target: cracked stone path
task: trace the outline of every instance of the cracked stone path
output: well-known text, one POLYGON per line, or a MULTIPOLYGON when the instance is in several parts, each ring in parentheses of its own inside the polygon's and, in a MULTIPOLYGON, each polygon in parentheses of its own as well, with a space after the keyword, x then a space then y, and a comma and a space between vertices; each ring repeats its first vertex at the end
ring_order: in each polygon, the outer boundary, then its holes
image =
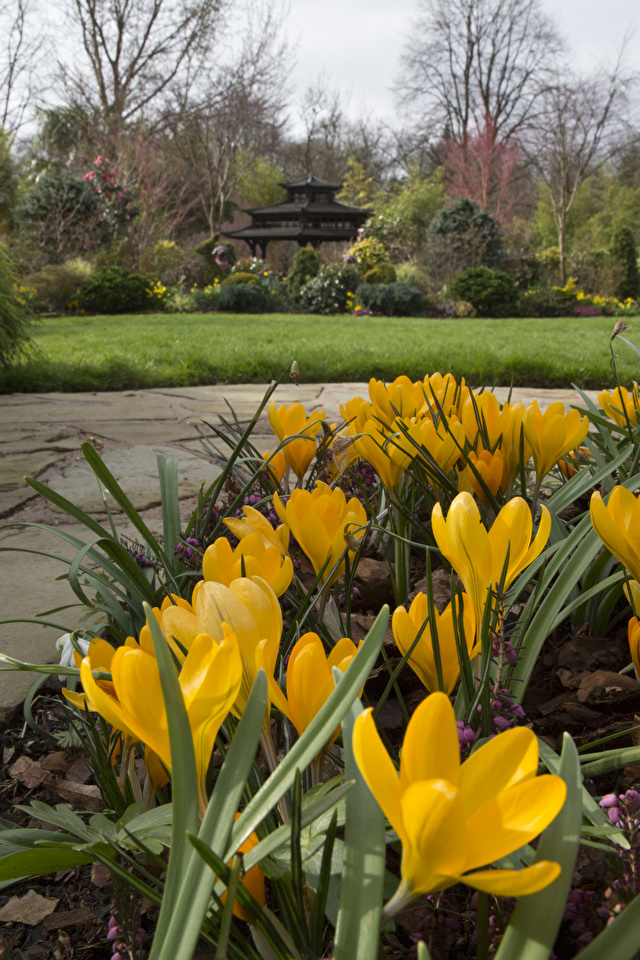
MULTIPOLYGON (((201 387, 94 393, 17 394, 0 396, 0 573, 1 595, 0 652, 34 663, 54 662, 58 658, 54 641, 65 631, 81 626, 82 611, 71 590, 66 580, 56 580, 69 569, 59 557, 72 557, 75 549, 62 538, 69 533, 88 541, 91 535, 39 495, 25 481, 25 476, 38 479, 100 521, 105 519, 103 499, 93 473, 83 459, 79 445, 91 439, 113 474, 154 533, 161 533, 160 494, 155 455, 178 456, 179 490, 183 519, 190 517, 199 488, 215 479, 219 469, 202 448, 197 426, 210 435, 206 424, 217 422, 218 415, 229 416, 229 404, 244 425, 252 418, 267 388, 263 385, 217 385, 201 387), (48 611, 47 626, 27 622, 48 611), (57 535, 34 525, 43 523, 55 528, 57 535)), ((278 405, 300 401, 308 412, 323 408, 329 420, 339 421, 339 405, 353 396, 368 396, 367 385, 359 383, 280 385, 273 396, 278 405)), ((0 719, 9 715, 21 702, 33 682, 34 674, 0 672, 0 719)), ((558 399, 566 406, 580 401, 574 390, 523 389, 513 390, 512 399, 527 403, 536 398, 542 409, 558 399)), ((259 449, 274 448, 274 438, 264 414, 252 437, 259 449)), ((125 517, 113 515, 120 535, 133 535, 125 517)), ((506 399, 509 390, 500 388, 495 391, 500 400, 506 399)))

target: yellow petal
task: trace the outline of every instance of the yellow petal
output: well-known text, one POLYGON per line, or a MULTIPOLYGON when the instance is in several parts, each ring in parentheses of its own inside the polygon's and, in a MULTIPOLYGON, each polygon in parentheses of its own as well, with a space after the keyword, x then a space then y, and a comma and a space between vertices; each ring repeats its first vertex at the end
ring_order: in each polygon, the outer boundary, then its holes
POLYGON ((452 883, 460 881, 476 889, 499 896, 516 897, 536 893, 548 886, 560 875, 561 869, 558 863, 550 861, 540 861, 532 866, 516 870, 501 869, 478 871, 460 877, 450 878, 452 883))
POLYGON ((436 692, 427 697, 415 710, 407 727, 403 744, 400 767, 401 782, 403 791, 418 780, 446 780, 457 788, 460 780, 459 744, 454 711, 448 698, 444 693, 436 692))
POLYGON ((502 791, 477 808, 467 819, 467 852, 466 869, 470 870, 494 862, 529 842, 543 830, 555 817, 563 805, 566 795, 566 785, 559 776, 544 775, 519 783, 510 789, 502 791))
POLYGON ((414 782, 403 794, 401 801, 402 814, 408 840, 403 845, 402 878, 417 893, 426 892, 439 888, 443 877, 457 873, 464 869, 466 840, 462 803, 458 790, 446 780, 436 779, 414 782))
POLYGON ((520 782, 531 779, 536 775, 538 764, 538 742, 536 736, 529 728, 517 727, 500 734, 472 753, 461 767, 460 787, 465 807, 465 816, 469 816, 479 807, 500 791, 511 788, 520 782))
POLYGON ((356 762, 368 786, 384 813, 392 827, 398 835, 404 847, 408 841, 404 825, 401 802, 402 792, 399 776, 383 744, 375 726, 370 707, 359 715, 355 721, 353 735, 353 748, 356 762))

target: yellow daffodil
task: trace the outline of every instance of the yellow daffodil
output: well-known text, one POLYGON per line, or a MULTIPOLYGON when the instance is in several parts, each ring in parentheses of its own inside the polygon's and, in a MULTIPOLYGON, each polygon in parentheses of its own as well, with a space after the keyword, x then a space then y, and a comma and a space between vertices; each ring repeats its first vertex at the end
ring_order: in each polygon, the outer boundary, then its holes
POLYGON ((239 540, 253 533, 257 534, 262 540, 266 549, 273 544, 284 555, 288 553, 290 534, 289 528, 283 524, 275 530, 267 518, 252 506, 243 506, 244 518, 225 518, 224 523, 239 540))
POLYGON ((233 579, 228 587, 220 583, 209 581, 199 581, 194 589, 191 607, 187 608, 175 606, 169 607, 162 613, 161 624, 164 635, 179 661, 184 659, 183 650, 189 651, 199 634, 205 633, 222 642, 226 623, 230 626, 236 636, 242 660, 243 670, 242 683, 235 706, 236 712, 243 711, 257 672, 255 664, 255 652, 260 641, 266 638, 272 641, 275 651, 271 672, 274 668, 282 632, 282 613, 277 597, 267 583, 258 577, 233 579))
POLYGON ((292 436, 301 435, 287 443, 282 450, 287 463, 301 481, 316 453, 316 442, 314 438, 321 427, 321 421, 325 419, 325 414, 324 410, 314 412, 308 419, 301 403, 295 402, 288 407, 284 406, 277 408, 274 400, 268 406, 268 414, 269 422, 277 437, 282 441, 292 436))
MULTIPOLYGON (((508 476, 504 458, 500 450, 496 449, 492 454, 487 450, 481 450, 478 455, 473 451, 469 452, 468 457, 469 463, 473 465, 491 495, 495 497, 499 490, 506 491, 508 484, 508 476)), ((459 473, 459 485, 461 490, 473 491, 480 500, 488 506, 489 501, 484 489, 469 464, 459 473)))
POLYGON ((636 677, 640 682, 640 620, 636 617, 632 617, 628 623, 628 640, 636 677))
POLYGON ((241 539, 234 551, 226 537, 219 538, 206 549, 202 566, 204 580, 222 583, 228 587, 233 580, 243 577, 259 576, 268 583, 277 596, 281 596, 290 585, 293 575, 293 565, 289 556, 284 556, 274 543, 266 547, 262 538, 256 533, 251 533, 241 539))
POLYGON ((551 526, 551 515, 543 505, 538 532, 532 543, 532 515, 528 504, 521 498, 513 498, 500 511, 488 532, 482 523, 478 506, 470 493, 462 492, 453 500, 445 522, 440 503, 436 504, 432 512, 432 531, 439 549, 455 570, 472 600, 476 619, 476 631, 480 630, 489 587, 497 588, 500 583, 508 552, 508 563, 503 585, 505 591, 514 580, 541 552, 547 541, 551 526))
POLYGON ((354 754, 360 771, 402 844, 401 885, 386 909, 387 917, 403 908, 410 899, 420 894, 439 891, 458 882, 495 895, 517 896, 534 893, 549 885, 560 873, 559 864, 544 860, 522 870, 484 869, 530 842, 555 818, 565 801, 566 789, 563 779, 553 775, 536 776, 538 764, 538 744, 535 734, 524 726, 508 730, 481 746, 461 766, 455 714, 446 694, 438 692, 427 697, 414 712, 405 734, 398 774, 375 727, 371 709, 364 711, 356 720, 353 737, 354 754))
POLYGON ((627 569, 634 580, 640 581, 640 499, 624 487, 616 485, 611 492, 606 506, 599 492, 593 492, 590 503, 590 511, 592 524, 598 535, 607 548, 627 569))
POLYGON ((606 415, 615 422, 618 426, 625 427, 628 419, 630 423, 638 423, 640 411, 640 401, 638 384, 634 383, 631 394, 625 387, 620 387, 611 392, 604 390, 598 395, 599 402, 606 415))
MULTIPOLYGON (((205 778, 218 729, 237 698, 242 678, 242 664, 236 636, 225 623, 221 642, 203 633, 194 638, 180 671, 179 680, 194 742, 201 812, 206 808, 205 778)), ((93 678, 91 661, 85 657, 80 668, 83 687, 93 707, 111 724, 145 743, 160 759, 170 773, 171 766, 168 725, 157 660, 139 647, 122 646, 114 653, 111 668, 115 697, 103 690, 93 678)))
POLYGON ((555 466, 562 457, 582 443, 588 433, 589 423, 587 416, 581 418, 579 410, 574 409, 565 415, 563 403, 559 401, 550 405, 543 414, 540 410, 536 400, 525 411, 523 418, 524 434, 531 447, 538 483, 555 466))
MULTIPOLYGON (((408 661, 409 664, 427 689, 431 692, 441 689, 446 695, 452 692, 459 677, 460 667, 455 639, 452 604, 448 605, 441 615, 435 610, 435 631, 437 636, 442 670, 443 687, 439 685, 436 664, 431 624, 426 622, 428 618, 428 597, 422 591, 416 595, 408 611, 402 606, 395 609, 392 620, 393 636, 403 657, 413 644, 419 631, 426 625, 408 661)), ((479 645, 474 645, 475 627, 473 605, 468 594, 463 594, 463 625, 464 639, 471 659, 479 652, 479 645)))
MULTIPOLYGON (((360 501, 354 497, 347 501, 343 491, 337 487, 333 490, 325 483, 317 482, 313 492, 297 489, 293 491, 286 504, 274 493, 274 507, 279 517, 290 529, 301 548, 311 561, 316 574, 320 572, 328 559, 328 564, 322 576, 322 583, 334 583, 344 570, 344 560, 333 570, 346 547, 345 534, 350 534, 360 539, 362 531, 358 529, 367 523, 366 513, 360 501)), ((349 550, 350 560, 355 556, 355 550, 349 550)))

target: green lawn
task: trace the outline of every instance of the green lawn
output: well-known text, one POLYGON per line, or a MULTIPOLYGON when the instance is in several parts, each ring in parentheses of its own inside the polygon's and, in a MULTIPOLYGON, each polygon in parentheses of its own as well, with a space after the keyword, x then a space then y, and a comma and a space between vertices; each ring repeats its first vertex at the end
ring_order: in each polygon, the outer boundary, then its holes
MULTIPOLYGON (((588 389, 614 385, 610 367, 609 339, 615 321, 610 318, 520 319, 437 319, 294 315, 150 314, 146 315, 47 318, 37 323, 33 342, 38 352, 6 369, 0 368, 0 392, 115 390, 149 387, 194 385, 221 382, 237 383, 266 382, 279 375, 293 359, 297 360, 303 381, 366 381, 372 376, 388 380, 403 372, 414 380, 437 370, 465 377, 472 385, 565 386, 574 383, 588 389)), ((627 344, 616 340, 621 382, 640 379, 640 360, 627 344)), ((625 335, 640 346, 640 331, 625 335)))

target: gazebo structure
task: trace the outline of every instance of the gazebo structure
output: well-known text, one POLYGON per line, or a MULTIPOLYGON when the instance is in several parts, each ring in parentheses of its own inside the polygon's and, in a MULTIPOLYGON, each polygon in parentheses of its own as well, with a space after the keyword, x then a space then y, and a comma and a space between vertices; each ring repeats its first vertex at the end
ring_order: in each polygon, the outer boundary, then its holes
POLYGON ((310 244, 315 248, 324 242, 348 241, 356 238, 359 229, 371 214, 370 210, 345 205, 335 200, 335 193, 342 188, 342 183, 329 183, 319 179, 310 173, 306 178, 295 182, 279 184, 287 190, 287 199, 272 206, 244 211, 252 216, 252 225, 233 231, 225 232, 226 237, 247 241, 254 257, 258 248, 264 259, 269 242, 280 240, 294 240, 302 247, 310 244))

